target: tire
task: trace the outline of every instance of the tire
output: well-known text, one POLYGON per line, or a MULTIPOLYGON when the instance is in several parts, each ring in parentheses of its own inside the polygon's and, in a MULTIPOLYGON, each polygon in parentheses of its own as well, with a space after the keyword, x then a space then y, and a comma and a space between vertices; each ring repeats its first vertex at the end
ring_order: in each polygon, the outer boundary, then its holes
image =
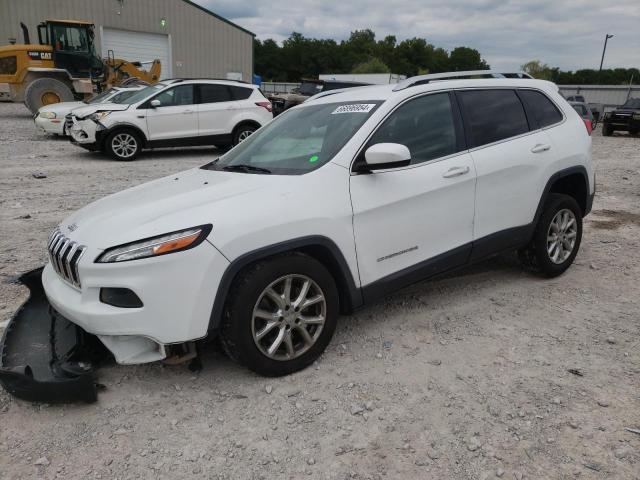
POLYGON ((237 145, 247 138, 257 130, 257 126, 245 124, 247 125, 241 125, 235 129, 233 136, 233 146, 237 145))
POLYGON ((74 101, 74 96, 72 91, 65 83, 53 78, 38 78, 32 82, 26 87, 24 99, 25 106, 34 114, 43 106, 54 103, 74 101))
POLYGON ((121 161, 133 161, 139 154, 142 149, 142 143, 139 134, 133 130, 129 129, 118 129, 108 135, 108 136, 105 140, 104 147, 105 151, 109 153, 114 159, 121 161))
POLYGON ((637 135, 640 133, 640 128, 631 128, 629 131, 630 135, 636 136, 637 135))
POLYGON ((568 269, 573 262, 579 250, 582 234, 582 211, 574 198, 567 195, 551 193, 547 200, 537 225, 532 239, 528 246, 518 252, 520 259, 525 267, 549 278, 558 276, 568 269), (553 241, 552 238, 558 238, 559 234, 562 240, 553 241))
POLYGON ((612 127, 606 123, 603 123, 602 130, 602 135, 605 136, 611 136, 613 132, 614 131, 612 127))
POLYGON ((232 287, 225 306, 220 332, 222 347, 231 359, 261 375, 273 377, 286 375, 304 369, 319 357, 327 347, 334 333, 339 312, 339 298, 335 282, 332 276, 322 264, 313 258, 298 252, 293 252, 257 262, 240 273, 232 287), (298 311, 294 302, 301 293, 303 282, 308 282, 309 287, 303 300, 316 299, 315 303, 298 311), (289 301, 285 295, 288 278, 291 278, 289 301), (275 297, 266 293, 269 288, 276 293, 275 297), (271 356, 268 351, 276 345, 271 356), (304 319, 314 323, 304 324, 304 319), (306 336, 301 333, 303 329, 307 332, 306 336), (278 303, 272 298, 279 298, 278 303))

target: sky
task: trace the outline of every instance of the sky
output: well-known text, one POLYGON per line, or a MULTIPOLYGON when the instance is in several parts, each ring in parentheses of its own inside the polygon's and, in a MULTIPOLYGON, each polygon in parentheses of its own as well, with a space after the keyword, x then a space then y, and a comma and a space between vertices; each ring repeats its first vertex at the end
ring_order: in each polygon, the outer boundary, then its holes
POLYGON ((351 31, 368 28, 374 30, 377 40, 393 34, 400 40, 413 37, 423 37, 436 46, 450 50, 458 46, 477 48, 493 69, 518 69, 520 65, 534 59, 565 70, 599 67, 605 33, 615 34, 609 41, 603 68, 632 67, 640 68, 640 0, 336 0, 195 0, 199 4, 253 32, 262 40, 272 38, 280 43, 295 31, 312 38, 332 38, 338 41, 348 38, 351 31))

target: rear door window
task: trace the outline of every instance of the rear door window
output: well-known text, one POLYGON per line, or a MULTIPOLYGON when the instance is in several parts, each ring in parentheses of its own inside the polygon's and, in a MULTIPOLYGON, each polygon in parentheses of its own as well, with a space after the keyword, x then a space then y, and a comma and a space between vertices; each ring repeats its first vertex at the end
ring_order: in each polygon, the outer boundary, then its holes
MULTIPOLYGON (((563 115, 550 99, 541 92, 534 90, 523 90, 525 89, 517 91, 527 105, 530 112, 532 113, 536 120, 540 129, 557 123, 563 120, 563 115)), ((587 114, 583 110, 582 115, 587 114)), ((581 109, 585 108, 581 105, 581 109)))
POLYGON ((464 112, 465 121, 469 136, 471 148, 477 147, 517 136, 529 132, 529 126, 523 105, 514 90, 506 89, 497 89, 493 90, 474 90, 458 91, 456 94, 459 99, 464 112))
POLYGON ((203 104, 206 103, 212 103, 227 102, 232 100, 231 92, 228 85, 216 84, 198 84, 199 92, 199 103, 203 104))

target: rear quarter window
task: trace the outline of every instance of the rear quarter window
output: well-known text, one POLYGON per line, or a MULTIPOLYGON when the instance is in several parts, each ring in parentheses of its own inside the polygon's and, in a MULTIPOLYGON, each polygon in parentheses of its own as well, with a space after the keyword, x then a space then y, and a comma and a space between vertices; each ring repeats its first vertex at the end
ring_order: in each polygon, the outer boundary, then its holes
MULTIPOLYGON (((519 90, 518 92, 537 122, 540 129, 560 122, 563 118, 563 115, 551 100, 544 93, 534 90, 519 90)), ((578 106, 583 110, 580 114, 586 114, 582 105, 578 106)))
POLYGON ((231 94, 233 100, 242 100, 246 99, 250 97, 254 89, 243 87, 230 86, 231 94))
POLYGON ((470 147, 477 147, 520 135, 529 132, 529 126, 523 105, 514 90, 506 89, 496 89, 494 90, 474 90, 460 91, 456 93, 463 109, 466 127, 470 138, 470 147))

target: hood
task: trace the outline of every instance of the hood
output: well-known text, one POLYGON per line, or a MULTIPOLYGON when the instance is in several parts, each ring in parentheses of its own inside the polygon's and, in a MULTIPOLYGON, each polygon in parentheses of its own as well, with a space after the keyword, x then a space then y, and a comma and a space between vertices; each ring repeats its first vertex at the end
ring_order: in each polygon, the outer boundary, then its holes
POLYGON ((127 109, 131 105, 127 104, 101 103, 102 104, 87 105, 73 110, 73 114, 78 118, 83 118, 89 115, 98 111, 122 111, 127 109))
POLYGON ((68 113, 72 110, 81 107, 86 106, 85 102, 77 101, 75 102, 63 102, 47 105, 40 108, 37 112, 53 112, 57 114, 64 115, 68 113))
POLYGON ((62 233, 79 243, 101 250, 118 245, 199 225, 213 223, 215 232, 215 219, 218 212, 226 213, 249 201, 243 198, 250 196, 255 200, 257 191, 268 188, 287 189, 283 183, 290 177, 205 170, 197 168, 152 181, 106 197, 90 204, 65 219, 60 226, 62 233))

